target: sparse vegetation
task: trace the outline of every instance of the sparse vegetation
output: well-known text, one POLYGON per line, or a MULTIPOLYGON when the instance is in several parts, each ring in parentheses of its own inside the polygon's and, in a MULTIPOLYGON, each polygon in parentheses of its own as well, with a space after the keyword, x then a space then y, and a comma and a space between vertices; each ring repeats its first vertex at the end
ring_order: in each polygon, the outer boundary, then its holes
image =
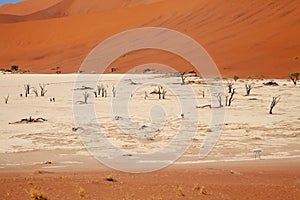
POLYGON ((177 194, 177 196, 182 197, 186 196, 185 195, 183 191, 182 187, 178 187, 177 194))
POLYGON ((222 95, 223 94, 219 93, 216 95, 217 101, 218 99, 219 106, 220 108, 223 107, 222 100, 222 95))
POLYGON ((78 193, 80 197, 81 198, 85 198, 86 196, 86 191, 81 187, 80 186, 78 193))
POLYGON ((270 86, 278 86, 279 84, 274 81, 269 81, 264 83, 263 84, 263 85, 270 86))
POLYGON ((41 192, 33 191, 35 192, 31 192, 31 200, 48 200, 48 198, 41 192))
POLYGON ((203 185, 200 189, 199 193, 203 195, 207 195, 207 191, 205 187, 203 185))
POLYGON ((232 92, 232 88, 234 84, 231 80, 230 83, 228 80, 226 84, 226 85, 228 88, 228 93, 231 93, 232 92))
POLYGON ((42 122, 44 122, 48 120, 41 117, 36 118, 32 118, 31 116, 28 118, 24 118, 19 121, 11 123, 8 124, 12 124, 27 123, 42 122))
POLYGON ((204 90, 200 90, 201 95, 202 93, 202 98, 205 98, 205 91, 204 90))
POLYGON ((39 84, 40 90, 40 96, 45 96, 46 92, 47 92, 46 87, 48 85, 43 83, 42 85, 41 83, 39 84))
POLYGON ((6 97, 3 97, 4 99, 5 104, 8 104, 9 97, 9 93, 6 97))
POLYGON ((231 94, 229 98, 228 97, 227 95, 226 98, 226 106, 229 106, 230 108, 232 101, 235 99, 233 97, 235 93, 235 89, 233 89, 231 94))
POLYGON ((117 96, 116 95, 116 90, 115 86, 113 86, 112 91, 113 97, 117 96))
POLYGON ((181 78, 182 83, 180 84, 184 85, 185 83, 185 79, 188 77, 183 76, 187 73, 185 72, 180 72, 179 74, 181 78))
POLYGON ((194 184, 193 190, 200 190, 200 188, 199 184, 194 184))
POLYGON ((236 82, 239 78, 237 75, 234 75, 233 80, 236 82))
POLYGON ((297 82, 299 78, 300 74, 298 71, 297 73, 293 73, 289 75, 290 80, 291 79, 295 86, 297 85, 297 82))
POLYGON ((264 75, 263 74, 255 73, 253 74, 252 74, 246 77, 248 79, 262 79, 260 80, 264 79, 264 75))
POLYGON ((30 85, 31 84, 25 84, 24 87, 25 93, 25 97, 27 97, 30 93, 30 88, 31 90, 30 85))
POLYGON ((19 70, 19 66, 15 65, 12 65, 11 68, 12 73, 13 72, 17 72, 19 70))
POLYGON ((107 90, 102 83, 101 85, 97 85, 98 96, 105 97, 107 97, 107 90))
MULTIPOLYGON (((159 90, 155 89, 149 94, 158 94, 158 99, 165 99, 165 96, 167 92, 165 88, 164 87, 160 85, 159 87, 158 85, 158 89, 159 90)), ((145 94, 146 96, 146 93, 145 94)))
POLYGON ((105 179, 106 181, 113 182, 117 182, 117 180, 113 178, 113 176, 112 175, 108 175, 105 179))
POLYGON ((269 114, 273 114, 273 108, 277 105, 280 100, 280 96, 275 96, 275 98, 274 96, 270 106, 269 114))
POLYGON ((87 101, 89 97, 89 93, 86 91, 83 92, 84 99, 84 103, 87 104, 87 101))
POLYGON ((254 83, 248 84, 250 83, 246 83, 245 85, 246 91, 246 96, 249 96, 252 89, 253 89, 254 85, 254 83))
POLYGON ((32 90, 36 96, 37 98, 38 96, 38 91, 35 87, 33 88, 32 89, 32 90))

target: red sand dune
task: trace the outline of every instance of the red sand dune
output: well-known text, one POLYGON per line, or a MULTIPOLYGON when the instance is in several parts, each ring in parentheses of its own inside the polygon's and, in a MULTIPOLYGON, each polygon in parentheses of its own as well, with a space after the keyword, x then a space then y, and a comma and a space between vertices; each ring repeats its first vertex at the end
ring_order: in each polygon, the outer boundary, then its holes
MULTIPOLYGON (((54 1, 47 0, 42 6, 39 0, 32 0, 14 5, 9 8, 5 6, 0 7, 0 30, 1 36, 0 49, 0 68, 8 68, 12 65, 18 65, 23 69, 28 69, 33 73, 53 73, 52 68, 59 66, 63 73, 77 72, 82 61, 95 46, 105 39, 121 31, 133 28, 150 26, 165 27, 185 33, 199 42, 210 54, 218 66, 220 71, 224 77, 231 77, 235 75, 243 77, 253 74, 260 74, 270 78, 286 78, 289 73, 300 71, 300 19, 300 1, 295 0, 279 1, 253 1, 249 0, 241 1, 204 0, 200 1, 196 0, 132 0, 100 1, 93 0, 88 4, 83 0, 65 0, 53 5, 54 1), (6 15, 2 13, 8 13, 16 15, 6 15)), ((118 69, 115 73, 124 73, 132 67, 142 63, 155 62, 166 64, 182 71, 192 70, 192 66, 175 55, 156 50, 145 50, 131 53, 115 61, 111 66, 118 69)))
POLYGON ((42 10, 46 9, 56 4, 62 0, 27 0, 14 4, 6 4, 0 7, 0 12, 1 14, 20 15, 26 15, 42 10))

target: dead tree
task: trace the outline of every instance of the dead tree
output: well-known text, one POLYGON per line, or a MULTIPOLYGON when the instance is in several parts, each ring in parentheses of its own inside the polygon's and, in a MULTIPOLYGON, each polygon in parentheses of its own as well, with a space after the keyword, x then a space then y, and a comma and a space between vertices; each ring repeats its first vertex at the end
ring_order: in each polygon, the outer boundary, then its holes
POLYGON ((24 87, 25 93, 25 97, 27 97, 30 93, 30 85, 29 84, 25 84, 24 87))
POLYGON ((162 89, 162 99, 165 99, 165 96, 167 92, 165 89, 162 89))
POLYGON ((232 92, 229 99, 228 98, 228 95, 226 98, 226 105, 230 107, 232 102, 234 99, 233 97, 235 93, 235 89, 232 89, 232 92), (228 101, 227 103, 227 98, 228 100, 228 101))
POLYGON ((97 91, 98 90, 94 91, 95 98, 97 98, 98 94, 97 96, 97 91))
POLYGON ((165 96, 167 92, 163 87, 164 86, 159 86, 158 89, 159 87, 158 91, 159 99, 165 99, 165 96))
POLYGON ((269 114, 273 114, 273 112, 272 112, 274 107, 275 107, 280 100, 280 96, 275 96, 275 98, 274 96, 270 106, 269 114))
POLYGON ((223 107, 222 100, 222 94, 220 93, 218 93, 216 97, 219 103, 219 106, 220 108, 223 107))
POLYGON ((100 85, 97 85, 97 90, 99 97, 101 94, 102 89, 100 85))
POLYGON ((38 90, 34 87, 32 90, 36 96, 37 98, 38 96, 38 90))
POLYGON ((87 104, 87 101, 89 97, 89 93, 86 91, 83 92, 84 99, 84 103, 87 104))
POLYGON ((228 88, 228 93, 232 93, 232 88, 234 84, 231 80, 230 83, 228 80, 226 84, 226 85, 228 88))
MULTIPOLYGON (((157 91, 157 89, 153 89, 155 90, 150 93, 151 94, 158 94, 158 99, 165 99, 165 96, 167 92, 163 87, 164 86, 159 86, 157 91)), ((145 94, 144 98, 145 100, 147 96, 148 98, 146 91, 145 94)))
POLYGON ((184 85, 185 83, 185 79, 188 77, 183 76, 187 73, 185 72, 180 72, 179 74, 181 78, 182 83, 180 84, 184 85))
POLYGON ((144 94, 144 99, 146 100, 148 98, 148 94, 146 90, 144 94))
POLYGON ((104 89, 104 97, 107 97, 107 89, 104 89))
POLYGON ((246 91, 246 96, 249 96, 251 91, 254 86, 254 83, 248 84, 250 83, 246 83, 245 85, 246 91))
POLYGON ((97 85, 98 96, 104 97, 105 96, 105 92, 104 91, 105 89, 102 83, 101 85, 97 85))
POLYGON ((41 91, 40 92, 40 96, 45 96, 46 92, 47 92, 46 88, 47 84, 41 84, 40 82, 39 86, 41 91))
POLYGON ((202 97, 205 98, 205 91, 204 90, 200 90, 201 94, 202 92, 202 97))
POLYGON ((289 77, 291 79, 295 86, 297 85, 297 83, 300 73, 292 73, 294 74, 290 74, 289 77))
POLYGON ((116 95, 116 90, 115 86, 113 86, 112 91, 113 97, 117 96, 116 95))
POLYGON ((8 104, 9 94, 5 97, 3 97, 4 99, 5 104, 8 104))
POLYGON ((161 98, 162 93, 161 90, 161 86, 159 86, 158 89, 158 94, 160 100, 161 98))

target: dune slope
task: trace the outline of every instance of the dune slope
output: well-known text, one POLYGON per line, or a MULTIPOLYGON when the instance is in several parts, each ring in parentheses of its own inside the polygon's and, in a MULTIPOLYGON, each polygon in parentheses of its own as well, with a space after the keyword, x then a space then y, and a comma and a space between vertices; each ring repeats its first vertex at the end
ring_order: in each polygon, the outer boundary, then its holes
MULTIPOLYGON (((286 78, 289 73, 299 71, 300 31, 299 11, 300 2, 295 0, 281 1, 271 1, 255 2, 250 0, 238 1, 205 0, 201 1, 189 0, 184 1, 178 0, 165 0, 161 1, 147 0, 141 2, 124 0, 119 0, 113 5, 108 3, 106 8, 101 7, 102 3, 94 4, 92 8, 79 0, 66 0, 46 9, 23 17, 19 23, 8 23, 4 20, 12 21, 15 16, 8 15, 0 17, 0 31, 2 35, 0 45, 0 68, 6 68, 14 64, 19 65, 24 69, 28 69, 34 73, 53 73, 52 68, 59 66, 63 73, 76 72, 83 60, 94 47, 105 39, 116 33, 133 28, 153 26, 170 28, 184 33, 198 41, 209 53, 215 61, 224 77, 229 77, 235 75, 246 77, 250 75, 262 75, 268 78, 286 78)), ((111 67, 118 68, 117 73, 122 73, 139 64, 150 62, 158 62, 169 65, 181 71, 191 70, 192 66, 175 55, 155 50, 146 50, 128 54, 123 58, 116 60, 111 67)))

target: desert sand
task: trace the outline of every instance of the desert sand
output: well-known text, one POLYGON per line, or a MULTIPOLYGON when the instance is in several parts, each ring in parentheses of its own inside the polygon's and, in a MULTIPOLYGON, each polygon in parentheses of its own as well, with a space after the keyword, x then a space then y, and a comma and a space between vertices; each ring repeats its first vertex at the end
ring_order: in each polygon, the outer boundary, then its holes
MULTIPOLYGON (((98 85, 103 84, 108 90, 107 97, 93 97, 95 88, 82 90, 83 86, 87 88, 91 87, 94 75, 85 75, 87 80, 74 84, 78 75, 33 75, 3 74, 0 80, 1 92, 10 94, 8 104, 0 103, 1 115, 0 175, 2 183, 1 190, 2 199, 29 198, 32 192, 41 191, 50 199, 80 199, 79 190, 84 189, 87 199, 160 199, 185 198, 180 195, 181 189, 186 198, 193 199, 203 198, 208 199, 297 199, 299 195, 299 157, 300 153, 299 120, 299 86, 294 86, 290 80, 275 80, 280 86, 267 86, 262 84, 270 80, 239 80, 233 83, 236 90, 235 99, 230 107, 226 107, 223 130, 216 145, 207 157, 200 159, 199 152, 206 136, 213 133, 210 126, 213 110, 222 108, 195 108, 209 104, 217 105, 216 95, 201 78, 191 77, 187 79, 192 84, 182 86, 180 78, 162 74, 118 75, 102 75, 98 85), (109 142, 115 147, 124 150, 123 158, 127 158, 140 154, 158 151, 174 139, 183 120, 189 123, 193 111, 198 112, 200 120, 194 138, 185 138, 192 141, 186 152, 168 168, 149 173, 133 174, 120 172, 109 168, 89 154, 80 138, 80 132, 71 129, 80 127, 75 123, 76 113, 73 106, 78 106, 84 110, 91 106, 95 108, 97 125, 94 121, 89 122, 89 127, 100 126, 109 142), (31 92, 27 97, 18 95, 24 92, 23 86, 28 83, 33 87, 39 88, 39 83, 46 84, 47 92, 44 97, 38 96, 31 92), (115 117, 118 110, 113 102, 118 96, 128 101, 129 116, 121 115, 117 120, 115 117), (195 104, 190 106, 191 110, 185 110, 180 105, 180 96, 195 97, 195 104), (162 81, 167 91, 166 98, 159 100, 157 94, 150 94, 162 81), (48 121, 33 123, 13 123, 29 116, 33 118, 42 117, 48 121), (281 99, 274 109, 272 115, 268 114, 272 96, 280 95, 281 99), (200 195, 197 189, 193 190, 194 184, 199 184, 207 189, 209 195, 200 195), (245 95, 245 83, 255 83, 249 97, 245 95), (157 108, 163 108, 165 115, 163 126, 156 119, 161 115, 157 108), (254 160, 253 152, 256 148, 262 150, 261 159, 254 160), (86 104, 82 103, 84 90, 91 94, 86 104), (112 183, 103 179, 111 174, 118 181, 112 183), (125 90, 119 90, 121 86, 132 89, 131 96, 125 90), (194 90, 195 96, 187 92, 190 86, 194 90), (116 86, 116 98, 111 91, 113 86, 116 86), (126 128, 120 126, 121 121, 130 126, 126 128), (144 91, 148 92, 148 98, 144 99, 144 91), (16 186, 20 188, 17 193, 14 189, 16 186), (179 114, 185 113, 184 120, 179 114), (55 102, 49 101, 55 96, 55 102), (205 90, 205 98, 201 95, 205 90)), ((223 80, 225 95, 229 94, 223 80)), ((105 156, 110 158, 112 152, 107 151, 105 156)))
MULTIPOLYGON (((299 82, 295 87, 287 75, 299 71, 300 1, 294 0, 278 1, 168 0, 88 0, 48 0, 27 0, 19 3, 4 5, 0 7, 0 158, 0 199, 46 199, 50 200, 85 199, 122 199, 126 200, 141 199, 261 199, 300 200, 300 129, 299 82), (82 70, 83 61, 95 47, 114 35, 127 30, 147 27, 158 27, 177 31, 195 40, 205 49, 215 63, 219 71, 214 71, 216 75, 208 77, 205 70, 211 64, 200 59, 206 53, 199 55, 187 42, 177 47, 201 63, 202 72, 195 70, 199 76, 186 78, 187 84, 181 84, 182 79, 173 72, 191 72, 195 69, 192 62, 172 52, 150 48, 127 52, 119 56, 108 66, 101 66, 111 54, 136 42, 127 40, 112 40, 110 50, 98 56, 103 60, 93 60, 82 70), (227 81, 232 82, 235 92, 231 106, 225 105, 230 96, 226 85, 227 81), (273 114, 268 114, 273 97, 281 98, 273 110, 273 114), (20 66, 16 73, 1 72, 13 65, 20 66), (246 96, 245 83, 253 86, 250 95, 246 96), (263 84, 274 80, 279 86, 268 86, 263 84), (164 99, 159 99, 158 91, 164 91, 164 99), (105 68, 104 75, 97 71, 98 67, 105 68), (40 86, 45 88, 46 93, 42 97, 40 86), (240 78, 236 81, 231 80, 234 75, 240 78), (254 152, 261 152, 259 159, 254 152), (30 92, 26 95, 26 84, 30 92)), ((162 38, 158 43, 176 46, 178 42, 162 38)))
MULTIPOLYGON (((288 74, 299 71, 299 39, 300 31, 298 18, 299 14, 299 1, 266 1, 262 2, 244 1, 195 1, 167 0, 155 1, 151 0, 139 1, 130 1, 122 0, 106 2, 104 8, 101 1, 94 1, 90 4, 80 3, 80 0, 64 0, 53 6, 54 1, 47 1, 41 6, 38 0, 33 0, 9 6, 13 13, 24 16, 7 15, 6 6, 1 7, 0 24, 1 39, 0 46, 0 68, 8 68, 12 65, 18 65, 23 69, 29 70, 33 73, 56 73, 52 68, 60 67, 62 73, 68 73, 77 72, 82 61, 94 47, 104 40, 117 33, 130 29, 151 26, 169 28, 183 33, 193 38, 206 49, 215 61, 220 71, 224 77, 231 77, 237 75, 244 78, 254 74, 262 75, 266 78, 286 78, 288 74), (26 13, 21 12, 19 7, 36 8, 26 13)), ((123 73, 127 71, 133 66, 151 61, 172 66, 179 71, 189 71, 193 68, 188 62, 181 60, 178 56, 155 50, 141 50, 137 52, 130 53, 125 57, 120 58, 111 66, 119 69, 114 73, 123 73)))

